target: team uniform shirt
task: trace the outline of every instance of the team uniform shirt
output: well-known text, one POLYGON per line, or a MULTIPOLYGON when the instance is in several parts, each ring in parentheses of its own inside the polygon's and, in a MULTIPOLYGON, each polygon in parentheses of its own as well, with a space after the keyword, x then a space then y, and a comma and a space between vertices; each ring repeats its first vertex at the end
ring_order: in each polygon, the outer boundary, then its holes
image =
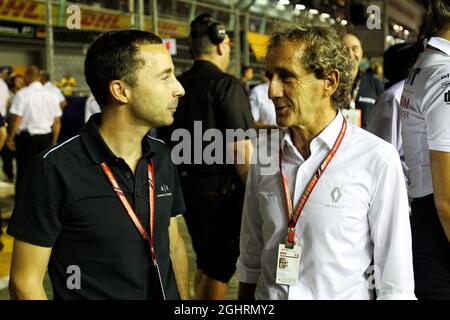
POLYGON ((45 87, 54 93, 57 97, 60 103, 65 101, 66 100, 60 89, 52 84, 49 80, 48 82, 44 84, 44 88, 45 87))
POLYGON ((142 141, 142 156, 134 173, 125 161, 112 153, 98 131, 100 115, 92 117, 82 129, 80 135, 39 154, 31 161, 23 181, 18 200, 8 227, 8 233, 19 240, 39 246, 53 248, 48 270, 56 299, 152 299, 154 291, 151 280, 151 255, 148 242, 144 240, 129 217, 100 166, 103 161, 107 163, 139 220, 150 235, 149 192, 147 166, 148 161, 153 160, 154 165, 155 203, 154 246, 167 299, 178 299, 179 296, 169 255, 170 244, 168 230, 171 218, 183 213, 185 208, 176 168, 171 162, 169 149, 164 143, 146 135, 142 141), (71 288, 67 286, 74 271, 67 273, 69 266, 78 266, 80 270, 81 288, 71 288))
POLYGON ((61 117, 62 113, 58 99, 50 90, 46 88, 39 82, 32 82, 29 86, 18 91, 15 96, 9 113, 23 117, 19 127, 18 132, 28 131, 31 135, 44 134, 48 134, 52 132, 52 126, 56 117, 61 117))
POLYGON ((432 37, 429 42, 424 52, 420 55, 405 84, 401 101, 401 111, 402 133, 406 162, 409 169, 410 184, 408 190, 411 198, 419 198, 433 193, 432 181, 429 154, 429 150, 450 152, 450 42, 442 38, 432 37))
POLYGON ((249 96, 251 108, 252 115, 255 121, 260 122, 267 125, 276 125, 276 116, 275 107, 272 100, 268 96, 269 83, 265 83, 256 86, 252 89, 249 96))
POLYGON ((405 177, 405 181, 408 181, 408 171, 404 157, 403 144, 401 133, 400 106, 400 101, 405 81, 403 80, 393 85, 382 94, 377 101, 375 106, 372 111, 367 124, 367 130, 393 145, 398 151, 401 161, 403 170, 405 177))
MULTIPOLYGON (((237 277, 240 282, 257 284, 255 295, 256 299, 371 299, 373 295, 366 272, 370 267, 373 258, 378 299, 414 299, 414 286, 408 199, 398 154, 393 146, 373 135, 349 123, 340 147, 310 195, 296 225, 295 240, 302 250, 297 285, 288 286, 275 283, 278 245, 286 243, 288 222, 287 212, 279 168, 270 173, 264 173, 262 164, 251 165, 247 181, 243 213, 240 248, 241 252, 237 265, 237 277)), ((335 119, 311 142, 311 155, 306 161, 294 146, 288 128, 282 136, 281 146, 283 153, 282 168, 287 180, 295 208, 307 184, 334 144, 342 126, 343 117, 340 111, 335 119)), ((278 163, 279 150, 274 147, 271 151, 271 163, 278 163)))
POLYGON ((383 83, 371 74, 367 72, 361 72, 358 77, 360 78, 359 90, 358 91, 355 103, 355 109, 361 109, 361 120, 362 128, 366 128, 367 122, 369 118, 371 112, 378 98, 384 90, 383 83))
POLYGON ((101 112, 100 106, 98 104, 93 95, 94 94, 90 94, 86 101, 85 106, 85 121, 86 123, 93 114, 101 112))
POLYGON ((0 79, 0 114, 4 117, 6 116, 7 106, 8 101, 10 97, 10 95, 9 90, 7 85, 3 79, 0 79))

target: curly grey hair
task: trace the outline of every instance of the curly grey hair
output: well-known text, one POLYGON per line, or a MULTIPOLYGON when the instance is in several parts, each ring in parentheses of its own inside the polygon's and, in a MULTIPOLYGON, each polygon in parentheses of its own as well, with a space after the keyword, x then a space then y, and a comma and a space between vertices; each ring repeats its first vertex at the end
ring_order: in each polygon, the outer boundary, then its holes
POLYGON ((332 96, 332 100, 333 106, 337 109, 348 107, 350 97, 349 95, 353 82, 352 74, 354 69, 354 63, 349 54, 335 30, 329 27, 313 26, 303 24, 297 21, 291 22, 279 22, 274 25, 268 47, 268 51, 279 46, 286 41, 300 42, 306 46, 300 59, 303 66, 307 70, 314 73, 317 79, 325 79, 328 74, 334 70, 338 70, 340 75, 338 87, 332 96))

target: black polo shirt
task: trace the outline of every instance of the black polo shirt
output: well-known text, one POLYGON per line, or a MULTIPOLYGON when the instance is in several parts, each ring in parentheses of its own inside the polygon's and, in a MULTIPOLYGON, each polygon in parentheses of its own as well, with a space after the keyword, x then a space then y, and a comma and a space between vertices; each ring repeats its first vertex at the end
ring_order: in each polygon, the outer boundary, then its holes
MULTIPOLYGON (((236 77, 222 71, 211 62, 203 60, 195 60, 193 66, 178 78, 185 90, 185 95, 180 98, 177 110, 174 115, 174 121, 172 125, 158 130, 159 136, 172 147, 178 143, 170 141, 172 132, 180 128, 186 129, 190 132, 192 140, 195 136, 194 127, 194 121, 202 121, 202 133, 209 129, 219 129, 225 138, 226 129, 241 129, 245 131, 250 128, 254 128, 254 122, 251 112, 249 100, 243 85, 236 77)), ((186 169, 205 174, 217 173, 227 175, 236 175, 234 165, 212 164, 203 164, 180 166, 186 169)), ((193 140, 191 157, 193 163, 195 151, 193 140)), ((202 150, 212 142, 204 141, 202 150)), ((224 147, 226 142, 224 139, 224 147)))
POLYGON ((371 112, 373 108, 378 97, 383 93, 384 89, 383 83, 370 73, 366 72, 359 72, 361 73, 357 76, 361 79, 359 91, 356 100, 356 108, 361 109, 362 121, 362 127, 365 128, 371 112))
POLYGON ((100 166, 101 162, 106 161, 142 223, 149 229, 149 203, 147 171, 147 161, 153 158, 155 171, 155 211, 154 242, 167 299, 179 299, 178 292, 170 260, 168 229, 171 217, 184 212, 185 208, 176 170, 171 161, 169 149, 164 143, 148 136, 142 140, 143 155, 134 174, 124 160, 115 156, 103 140, 96 125, 100 120, 100 115, 94 115, 81 130, 81 134, 36 156, 30 164, 19 195, 19 201, 14 209, 7 233, 20 240, 36 245, 53 248, 48 269, 56 299, 151 299, 153 291, 150 278, 151 258, 148 242, 143 239, 121 204, 100 166), (68 273, 68 266, 79 266, 81 273, 81 289, 68 289, 66 283, 73 271, 68 273))

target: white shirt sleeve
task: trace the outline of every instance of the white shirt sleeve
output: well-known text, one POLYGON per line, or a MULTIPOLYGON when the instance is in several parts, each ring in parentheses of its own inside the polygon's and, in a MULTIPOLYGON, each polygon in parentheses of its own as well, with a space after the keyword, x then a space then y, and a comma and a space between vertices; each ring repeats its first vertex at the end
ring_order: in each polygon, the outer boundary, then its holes
POLYGON ((66 100, 64 96, 59 88, 56 88, 55 92, 57 96, 60 103, 65 101, 66 100))
POLYGON ((439 70, 428 80, 426 93, 423 100, 422 105, 423 114, 426 122, 428 142, 429 149, 439 151, 450 152, 450 87, 444 87, 440 77, 450 73, 450 66, 447 65, 439 70))
POLYGON ((24 115, 25 109, 24 98, 23 100, 22 95, 20 91, 16 93, 13 99, 12 104, 10 109, 10 113, 15 115, 22 116, 24 115))
POLYGON ((258 101, 258 99, 259 101, 257 92, 256 87, 251 90, 249 97, 251 109, 251 112, 254 119, 254 121, 259 121, 260 117, 259 105, 258 101))
POLYGON ((374 250, 374 276, 377 298, 381 300, 391 300, 416 299, 414 293, 414 285, 411 232, 410 228, 408 199, 401 166, 397 151, 391 146, 385 150, 387 157, 380 166, 379 173, 369 211, 369 222, 374 250))
POLYGON ((256 284, 261 273, 261 253, 264 245, 262 235, 262 225, 255 187, 257 166, 251 164, 247 180, 243 209, 240 239, 240 255, 236 265, 237 269, 236 274, 239 282, 256 284))
POLYGON ((56 95, 52 93, 52 109, 55 118, 63 116, 62 115, 62 111, 60 105, 60 101, 57 95, 56 95))

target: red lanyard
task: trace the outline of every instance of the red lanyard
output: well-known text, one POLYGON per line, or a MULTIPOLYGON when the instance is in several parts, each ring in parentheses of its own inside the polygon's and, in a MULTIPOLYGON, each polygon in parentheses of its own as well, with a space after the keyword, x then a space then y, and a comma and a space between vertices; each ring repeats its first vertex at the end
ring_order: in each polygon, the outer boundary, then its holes
POLYGON ((122 190, 116 180, 110 168, 105 162, 101 163, 101 167, 106 175, 114 190, 119 199, 124 207, 126 212, 143 238, 148 241, 150 248, 153 262, 156 266, 156 255, 153 244, 154 236, 154 205, 155 201, 154 190, 154 168, 153 161, 149 162, 147 167, 149 187, 149 195, 150 217, 150 237, 149 235, 126 198, 122 190))
POLYGON ((279 153, 279 162, 283 188, 285 199, 285 204, 288 212, 288 236, 286 246, 290 248, 294 247, 295 235, 295 227, 305 205, 311 193, 325 170, 333 158, 341 144, 345 134, 347 126, 345 118, 343 118, 342 126, 339 134, 332 148, 311 179, 302 195, 294 214, 293 209, 293 202, 291 198, 287 180, 282 171, 282 152, 281 147, 279 153))

